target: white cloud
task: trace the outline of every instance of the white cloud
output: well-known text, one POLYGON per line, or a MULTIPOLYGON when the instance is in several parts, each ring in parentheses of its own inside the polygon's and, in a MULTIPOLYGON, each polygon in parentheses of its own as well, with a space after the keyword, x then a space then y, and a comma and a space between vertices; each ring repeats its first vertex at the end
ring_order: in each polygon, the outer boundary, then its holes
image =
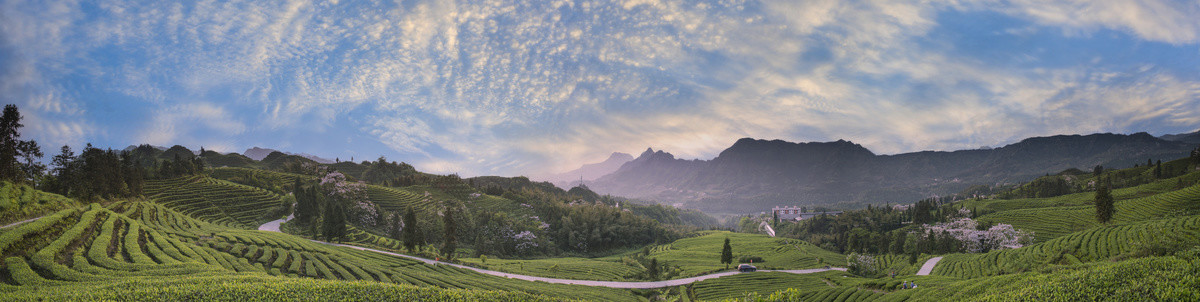
POLYGON ((0 3, 4 46, 16 50, 15 59, 5 59, 0 92, 28 101, 42 131, 59 140, 88 139, 88 106, 60 93, 64 77, 82 77, 104 85, 96 90, 124 95, 151 108, 151 127, 132 136, 147 143, 203 145, 231 149, 260 132, 297 130, 320 135, 331 127, 353 127, 395 151, 425 157, 405 160, 435 171, 508 174, 565 170, 614 151, 637 152, 650 145, 685 158, 709 158, 740 137, 816 140, 852 139, 882 153, 997 145, 1029 135, 1118 130, 1158 121, 1184 127, 1196 125, 1196 83, 1191 79, 1152 69, 1126 72, 1082 66, 1061 66, 1030 70, 954 55, 926 35, 939 27, 937 16, 946 10, 996 10, 1034 23, 1007 33, 1016 36, 1049 29, 1084 37, 1106 29, 1128 32, 1140 39, 1180 44, 1198 42, 1200 12, 1194 2, 1137 1, 790 1, 699 1, 665 0, 518 2, 496 1, 438 1, 270 2, 234 0, 197 2, 100 2, 88 13, 72 1, 0 3))
MULTIPOLYGON (((232 114, 220 106, 205 102, 193 102, 173 106, 156 111, 153 118, 149 121, 136 139, 137 142, 159 145, 214 145, 229 146, 234 145, 226 138, 236 136, 246 131, 247 127, 241 122, 235 119, 232 114)), ((233 148, 224 146, 226 151, 233 148)))
POLYGON ((978 1, 977 8, 1002 11, 1014 15, 1031 19, 1040 24, 1049 26, 1060 27, 1068 34, 1076 32, 1087 34, 1102 28, 1129 32, 1145 40, 1179 44, 1193 44, 1200 41, 1200 2, 1193 1, 1153 0, 1140 1, 1126 0, 1080 0, 1058 1, 1022 0, 1011 0, 1007 1, 978 1))

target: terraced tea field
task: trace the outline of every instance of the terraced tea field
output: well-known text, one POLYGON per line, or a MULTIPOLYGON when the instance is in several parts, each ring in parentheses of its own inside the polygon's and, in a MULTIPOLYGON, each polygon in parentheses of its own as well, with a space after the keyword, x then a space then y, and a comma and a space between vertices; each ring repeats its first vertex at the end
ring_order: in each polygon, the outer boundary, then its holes
POLYGON ((628 291, 594 287, 546 284, 494 277, 455 267, 425 265, 420 261, 316 243, 285 234, 236 229, 197 220, 159 204, 139 201, 128 201, 114 204, 108 208, 93 204, 87 208, 66 210, 0 234, 0 246, 5 264, 0 276, 6 289, 20 292, 37 291, 46 287, 74 287, 79 283, 128 282, 130 277, 170 276, 174 279, 185 280, 193 277, 236 276, 240 273, 262 276, 299 277, 334 280, 357 280, 452 289, 473 289, 517 291, 594 300, 632 300, 628 291))
MULTIPOLYGON (((776 272, 764 272, 748 274, 741 274, 728 277, 707 280, 695 283, 692 288, 698 300, 717 300, 731 298, 740 298, 751 292, 770 293, 791 288, 806 292, 812 292, 834 288, 844 287, 830 280, 843 281, 848 274, 839 270, 819 273, 802 275, 776 272)), ((846 285, 852 286, 858 282, 846 285)))
MULTIPOLYGON (((982 216, 979 221, 1010 224, 1019 229, 1034 231, 1034 242, 1044 242, 1071 233, 1085 230, 1099 225, 1094 218, 1095 209, 1092 205, 1010 210, 982 216)), ((1191 186, 1180 190, 1150 196, 1119 201, 1115 203, 1116 207, 1112 223, 1120 224, 1161 218, 1176 217, 1200 214, 1200 186, 1191 186)))
POLYGON ((966 278, 970 278, 1033 270, 1045 265, 1054 264, 1073 264, 1106 260, 1119 255, 1136 252, 1141 248, 1154 248, 1158 245, 1175 246, 1195 246, 1200 243, 1200 216, 1190 216, 1182 218, 1168 219, 1101 227, 1060 237, 1046 242, 1018 249, 994 251, 982 254, 954 254, 945 256, 934 269, 933 274, 966 278))
POLYGON ((280 195, 263 189, 202 176, 191 176, 164 180, 147 180, 145 190, 147 196, 157 202, 198 219, 236 228, 253 229, 265 222, 276 219, 272 215, 278 214, 288 206, 280 195))

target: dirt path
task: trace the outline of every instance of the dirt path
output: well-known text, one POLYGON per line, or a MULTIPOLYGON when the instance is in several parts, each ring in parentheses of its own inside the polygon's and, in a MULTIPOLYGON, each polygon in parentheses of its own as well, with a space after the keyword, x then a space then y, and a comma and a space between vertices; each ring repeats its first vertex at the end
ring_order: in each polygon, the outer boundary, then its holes
POLYGON ((943 257, 934 257, 928 260, 923 265, 916 275, 929 275, 937 264, 943 257))
MULTIPOLYGON (((659 281, 630 282, 614 281, 598 281, 550 278, 515 274, 483 269, 407 255, 357 246, 310 240, 317 243, 350 248, 417 260, 430 265, 447 265, 470 270, 480 273, 501 277, 531 281, 537 281, 558 284, 566 284, 620 288, 638 288, 642 289, 666 287, 684 285, 704 280, 739 274, 741 273, 737 271, 723 272, 687 278, 659 281)), ((780 272, 796 274, 809 274, 834 270, 839 271, 845 271, 845 268, 818 268, 816 269, 788 270, 760 270, 760 272, 780 272)), ((269 222, 259 227, 260 231, 267 231, 278 232, 280 224, 292 218, 291 215, 287 218, 269 222)))
POLYGON ((7 228, 11 227, 30 222, 37 220, 45 216, 40 216, 38 217, 37 217, 21 221, 2 226, 0 226, 0 228, 7 228))

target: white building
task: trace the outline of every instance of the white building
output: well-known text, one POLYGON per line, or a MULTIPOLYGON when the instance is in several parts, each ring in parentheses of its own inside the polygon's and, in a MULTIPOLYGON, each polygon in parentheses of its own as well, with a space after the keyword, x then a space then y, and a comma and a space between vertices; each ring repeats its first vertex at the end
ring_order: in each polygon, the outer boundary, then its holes
POLYGON ((772 209, 773 216, 777 217, 781 220, 803 220, 812 218, 822 214, 831 215, 835 216, 842 213, 841 211, 819 212, 811 212, 805 213, 801 207, 795 206, 787 207, 789 206, 777 206, 772 209))

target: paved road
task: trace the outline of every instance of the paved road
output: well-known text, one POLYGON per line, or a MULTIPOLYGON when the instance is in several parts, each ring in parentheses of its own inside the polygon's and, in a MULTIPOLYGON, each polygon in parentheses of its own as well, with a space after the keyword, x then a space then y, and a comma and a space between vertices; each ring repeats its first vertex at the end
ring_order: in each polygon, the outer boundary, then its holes
POLYGON ((928 260, 923 265, 916 275, 929 275, 937 264, 943 257, 939 256, 940 257, 935 257, 928 260))
POLYGON ((776 233, 774 229, 765 221, 760 224, 760 228, 765 227, 767 234, 771 237, 775 237, 776 233))
MULTIPOLYGON (((481 273, 501 277, 531 281, 537 281, 558 284, 566 284, 620 288, 657 288, 684 285, 700 281, 738 274, 741 273, 736 271, 724 272, 694 277, 661 281, 630 282, 614 281, 598 281, 550 278, 515 274, 489 270, 456 264, 443 262, 414 256, 350 245, 311 240, 311 241, 328 245, 344 247, 417 260, 430 265, 447 265, 470 270, 481 273)), ((820 268, 816 269, 790 270, 760 270, 760 272, 778 272, 798 274, 808 274, 834 270, 845 272, 845 268, 820 268)), ((272 221, 260 226, 258 230, 278 232, 280 224, 292 218, 290 215, 288 218, 272 221)))
POLYGON ((2 226, 0 226, 0 228, 6 228, 15 226, 40 219, 41 218, 45 216, 40 216, 38 217, 37 217, 21 221, 2 226))
POLYGON ((264 231, 277 232, 281 232, 279 228, 283 222, 285 222, 294 218, 294 214, 282 219, 268 222, 260 226, 257 230, 264 231))

